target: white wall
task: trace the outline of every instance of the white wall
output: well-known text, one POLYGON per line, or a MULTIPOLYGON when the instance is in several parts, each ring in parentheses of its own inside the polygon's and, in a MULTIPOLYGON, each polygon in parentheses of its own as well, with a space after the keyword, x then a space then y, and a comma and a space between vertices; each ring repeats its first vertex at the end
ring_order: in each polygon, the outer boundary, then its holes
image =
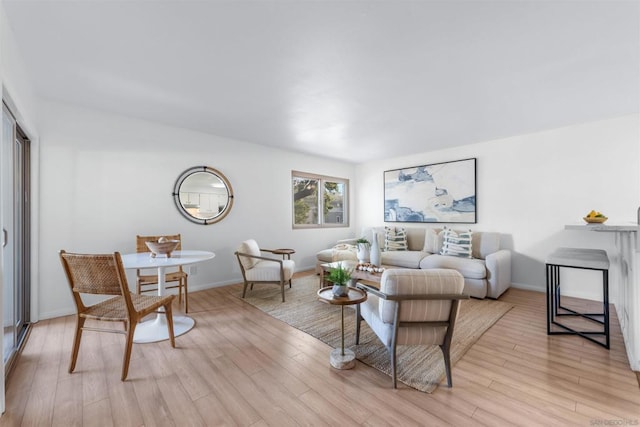
POLYGON ((181 233, 186 248, 215 251, 217 257, 212 261, 198 265, 197 274, 189 277, 190 289, 240 282, 241 274, 233 253, 242 240, 254 237, 262 247, 291 247, 296 249, 295 259, 298 270, 312 268, 315 264, 315 253, 353 232, 349 229, 291 230, 291 169, 346 178, 354 182, 355 165, 298 154, 186 130, 51 102, 42 102, 41 143, 41 176, 40 314, 43 319, 73 312, 73 306, 57 253, 60 249, 82 252, 135 252, 135 234, 166 234, 181 233), (176 179, 186 168, 205 164, 219 170, 229 179, 235 194, 234 205, 229 215, 218 223, 206 226, 191 223, 179 214, 171 195, 176 179))
MULTIPOLYGON (((0 94, 2 99, 9 107, 15 116, 17 121, 31 140, 32 158, 32 165, 36 171, 38 166, 38 138, 34 123, 36 119, 36 99, 13 35, 11 28, 7 20, 2 2, 0 0, 0 94)), ((37 202, 31 206, 33 210, 32 219, 32 241, 35 247, 38 238, 37 215, 37 202)), ((0 319, 5 319, 3 296, 5 283, 3 283, 3 267, 0 263, 0 319)), ((4 412, 5 408, 4 380, 0 389, 0 412, 4 412)), ((12 193, 8 194, 2 192, 3 184, 0 182, 0 202, 5 203, 12 198, 12 193)), ((38 277, 38 270, 32 265, 32 289, 36 289, 38 277)), ((31 309, 34 313, 37 308, 37 297, 32 297, 31 302, 31 309)), ((32 186, 32 192, 37 198, 38 190, 37 181, 32 186)), ((0 342, 0 354, 4 354, 4 342, 0 342)), ((0 261, 4 259, 2 245, 0 245, 0 261)), ((34 314, 31 320, 37 320, 37 314, 34 314)), ((7 165, 1 157, 0 164, 7 165)), ((37 178, 37 172, 34 172, 32 178, 37 178)), ((5 224, 4 220, 0 217, 0 224, 5 224)), ((33 259, 37 261, 37 255, 33 254, 33 259)), ((4 141, 0 141, 0 146, 4 145, 4 141)))
MULTIPOLYGON (((432 152, 368 163, 358 167, 357 180, 356 206, 359 213, 357 227, 383 223, 383 172, 387 170, 474 157, 477 157, 477 189, 478 223, 460 227, 481 231, 497 231, 504 233, 503 244, 513 250, 512 277, 514 285, 543 291, 545 287, 544 259, 550 251, 559 246, 589 247, 606 249, 612 257, 615 253, 612 233, 601 233, 563 230, 566 224, 583 223, 581 218, 592 209, 604 212, 611 222, 636 221, 636 212, 640 203, 640 119, 638 114, 547 131, 432 152)), ((602 287, 591 283, 585 288, 569 288, 568 293, 578 296, 590 297, 602 287)))

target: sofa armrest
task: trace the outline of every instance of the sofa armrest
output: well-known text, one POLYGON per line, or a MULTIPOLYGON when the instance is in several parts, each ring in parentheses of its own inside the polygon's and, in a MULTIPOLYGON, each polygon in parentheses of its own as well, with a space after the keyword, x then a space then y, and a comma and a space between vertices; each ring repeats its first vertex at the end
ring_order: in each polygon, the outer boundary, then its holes
POLYGON ((337 241, 336 245, 343 244, 356 245, 356 238, 349 238, 347 239, 342 239, 337 241))
POLYGON ((488 282, 487 297, 492 298, 497 298, 511 286, 511 250, 502 249, 487 256, 485 260, 487 271, 487 280, 488 282))

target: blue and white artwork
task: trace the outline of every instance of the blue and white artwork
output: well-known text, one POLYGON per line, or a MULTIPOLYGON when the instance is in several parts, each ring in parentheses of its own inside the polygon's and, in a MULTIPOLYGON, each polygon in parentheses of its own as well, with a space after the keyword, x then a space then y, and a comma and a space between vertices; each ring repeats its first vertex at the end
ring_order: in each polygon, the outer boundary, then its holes
POLYGON ((458 223, 476 223, 476 158, 392 170, 384 172, 384 222, 458 223))

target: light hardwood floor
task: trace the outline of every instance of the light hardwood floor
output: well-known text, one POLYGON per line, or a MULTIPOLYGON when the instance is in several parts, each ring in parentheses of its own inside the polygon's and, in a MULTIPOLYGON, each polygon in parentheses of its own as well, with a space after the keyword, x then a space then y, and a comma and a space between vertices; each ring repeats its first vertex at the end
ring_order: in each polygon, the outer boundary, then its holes
MULTIPOLYGON (((251 425, 341 425, 395 426, 428 425, 637 425, 640 421, 640 391, 635 374, 629 367, 616 316, 612 315, 612 347, 609 351, 576 336, 546 336, 545 294, 511 288, 501 299, 516 306, 483 336, 453 368, 453 389, 441 385, 433 394, 425 394, 401 384, 393 391, 389 377, 359 362, 354 370, 338 371, 329 367, 329 346, 267 315, 229 294, 240 289, 237 285, 191 293, 189 314, 198 322, 192 331, 176 339, 177 349, 171 349, 168 342, 134 345, 128 381, 120 382, 123 335, 85 332, 75 374, 67 374, 73 331, 74 317, 57 318, 36 324, 7 384, 7 410, 0 420, 1 426, 62 426, 251 425)), ((279 291, 274 286, 274 298, 279 298, 279 291)))

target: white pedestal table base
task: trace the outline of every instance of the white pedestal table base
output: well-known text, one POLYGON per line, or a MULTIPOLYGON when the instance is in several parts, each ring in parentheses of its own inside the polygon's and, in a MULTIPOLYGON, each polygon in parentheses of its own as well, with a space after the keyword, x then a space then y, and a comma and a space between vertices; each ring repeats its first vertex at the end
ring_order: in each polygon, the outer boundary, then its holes
MULTIPOLYGON (((134 343, 148 343, 169 340, 168 327, 165 314, 158 314, 155 319, 139 323, 134 334, 134 343)), ((195 326, 195 320, 187 316, 173 316, 174 337, 177 337, 187 332, 195 326)))

